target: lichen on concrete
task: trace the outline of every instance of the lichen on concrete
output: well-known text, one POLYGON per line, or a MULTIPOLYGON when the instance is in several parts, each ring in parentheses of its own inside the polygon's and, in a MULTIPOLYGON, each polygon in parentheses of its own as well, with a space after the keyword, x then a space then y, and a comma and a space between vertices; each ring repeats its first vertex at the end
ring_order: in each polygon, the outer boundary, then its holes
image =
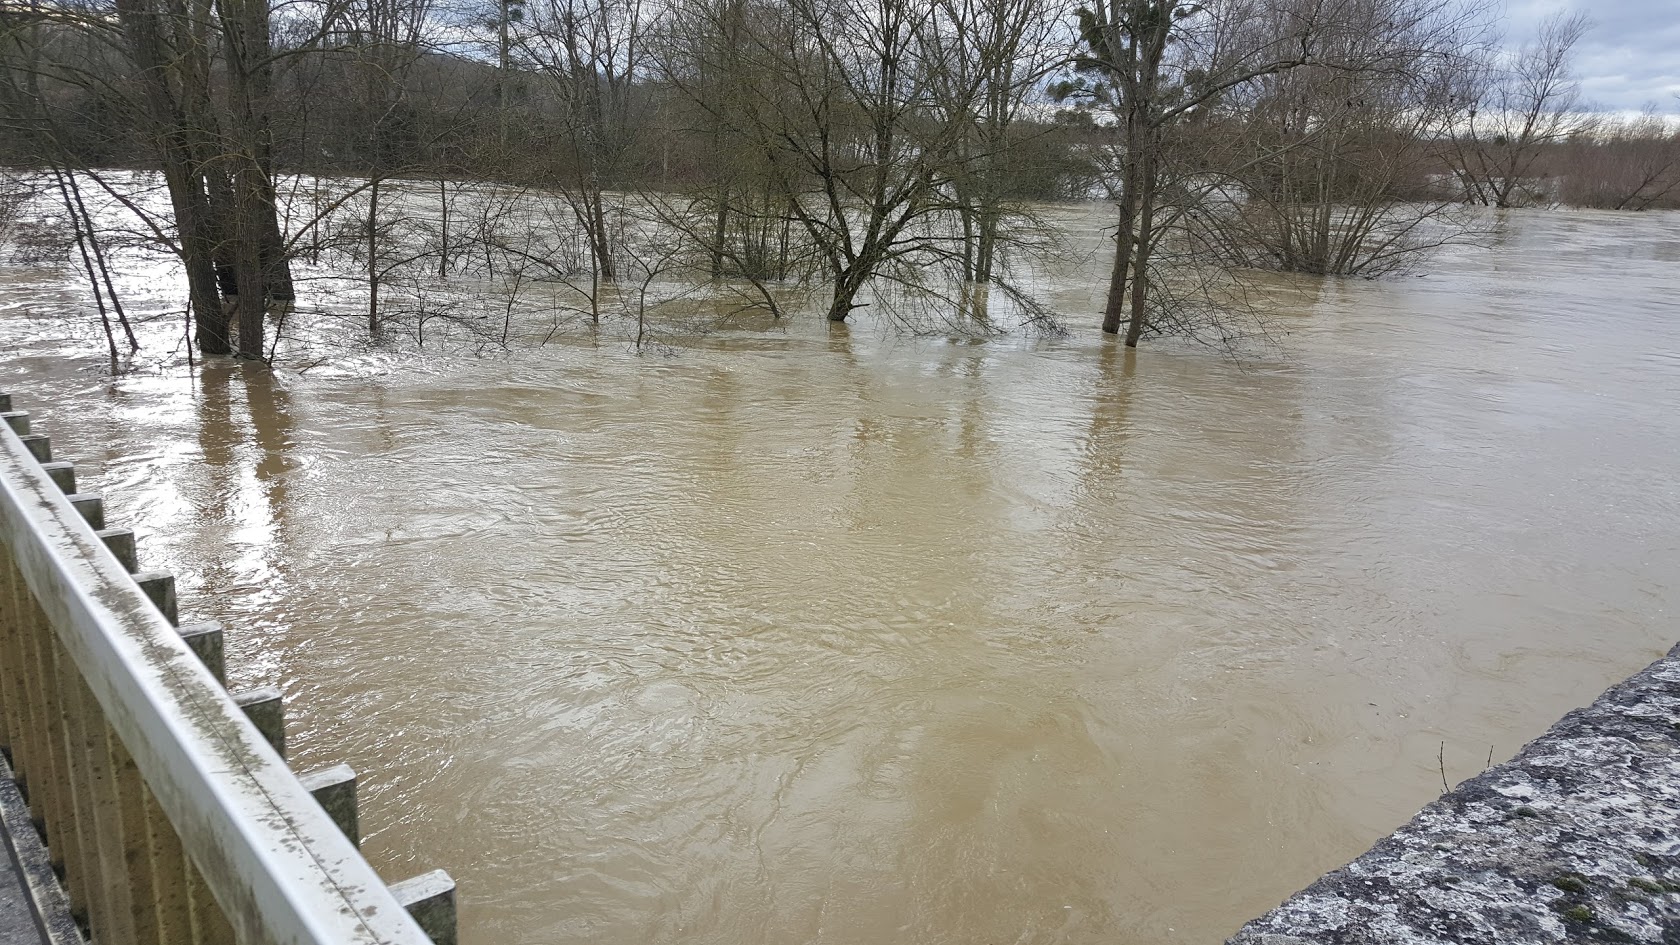
POLYGON ((1605 693, 1589 707, 1571 712, 1512 759, 1457 786, 1354 862, 1328 874, 1268 914, 1247 924, 1227 945, 1528 945, 1532 943, 1596 942, 1680 944, 1680 649, 1679 645, 1664 658, 1605 693))

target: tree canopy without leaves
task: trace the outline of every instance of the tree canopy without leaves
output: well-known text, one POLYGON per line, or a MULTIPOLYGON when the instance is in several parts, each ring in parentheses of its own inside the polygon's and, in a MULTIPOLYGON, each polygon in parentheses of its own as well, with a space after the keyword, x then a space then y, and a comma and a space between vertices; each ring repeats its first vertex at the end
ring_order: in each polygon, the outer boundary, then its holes
MULTIPOLYGON (((64 0, 0 5, 0 153, 16 165, 58 170, 67 207, 85 182, 124 206, 153 244, 180 257, 199 349, 262 358, 291 305, 354 292, 372 334, 437 321, 485 331, 470 305, 498 310, 502 344, 533 284, 564 287, 554 304, 592 324, 634 310, 641 339, 650 314, 705 297, 784 315, 789 300, 814 292, 826 320, 843 323, 859 312, 939 312, 938 325, 980 333, 1055 322, 1022 275, 1045 263, 1056 241, 1035 222, 1034 201, 1107 197, 1115 205, 1114 248, 1100 327, 1126 341, 1217 323, 1226 304, 1210 289, 1255 268, 1337 276, 1399 269, 1463 230, 1456 199, 1507 207, 1546 191, 1544 174, 1567 176, 1559 195, 1637 210, 1674 193, 1670 139, 1642 124, 1597 137, 1586 134, 1569 59, 1588 24, 1560 14, 1517 52, 1501 53, 1476 5, 1460 0, 1097 0, 1079 8, 1052 0, 602 0, 64 0), (111 184, 110 166, 155 170, 168 199, 161 205, 111 184)), ((95 215, 74 213, 90 286, 114 331, 124 319, 95 215)))

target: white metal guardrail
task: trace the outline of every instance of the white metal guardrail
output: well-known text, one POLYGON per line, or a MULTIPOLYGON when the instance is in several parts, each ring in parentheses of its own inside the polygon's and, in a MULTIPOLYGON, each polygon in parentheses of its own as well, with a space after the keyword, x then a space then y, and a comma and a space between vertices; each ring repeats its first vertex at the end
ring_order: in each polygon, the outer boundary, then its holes
POLYGON ((454 945, 453 883, 440 871, 388 888, 357 851, 353 775, 342 766, 299 778, 285 764, 276 692, 230 696, 222 686, 220 630, 176 627, 172 577, 137 573, 132 532, 105 529, 100 498, 75 493, 73 468, 50 460, 50 445, 0 393, 0 736, 75 919, 98 945, 205 943, 249 945, 454 945))

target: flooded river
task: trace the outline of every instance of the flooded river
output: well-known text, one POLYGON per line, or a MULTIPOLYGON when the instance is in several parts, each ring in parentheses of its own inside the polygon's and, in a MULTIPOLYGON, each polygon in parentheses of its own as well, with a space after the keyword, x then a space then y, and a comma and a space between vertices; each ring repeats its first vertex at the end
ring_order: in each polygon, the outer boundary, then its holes
POLYGON ((716 335, 668 357, 575 340, 513 355, 392 358, 269 374, 221 364, 107 379, 94 346, 62 341, 24 312, 56 304, 40 278, 12 269, 0 294, 0 381, 106 493, 110 517, 140 530, 146 565, 178 573, 184 612, 225 622, 238 681, 279 681, 290 703, 299 768, 347 759, 362 772, 368 856, 391 879, 442 866, 460 881, 464 942, 737 945, 1212 943, 1391 830, 1442 789, 1499 760, 1680 636, 1680 216, 1537 212, 1515 216, 1493 250, 1453 249, 1423 278, 1302 285, 1278 346, 1240 359, 1170 343, 1129 354, 1088 329, 1097 306, 1089 272, 1056 297, 1078 328, 1069 339, 956 342, 796 321, 785 333, 716 335))

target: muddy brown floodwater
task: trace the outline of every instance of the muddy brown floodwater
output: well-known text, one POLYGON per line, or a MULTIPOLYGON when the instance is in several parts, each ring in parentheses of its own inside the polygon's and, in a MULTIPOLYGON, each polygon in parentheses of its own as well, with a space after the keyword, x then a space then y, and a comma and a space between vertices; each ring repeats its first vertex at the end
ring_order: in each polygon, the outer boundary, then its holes
POLYGON ((265 376, 222 365, 105 379, 91 350, 61 341, 23 313, 62 304, 46 275, 12 268, 0 293, 0 380, 107 493, 111 517, 140 529, 148 565, 177 572, 185 610, 229 625, 237 678, 280 680, 291 703, 299 767, 346 759, 363 772, 368 854, 389 878, 442 866, 460 880, 464 942, 734 945, 1213 943, 1406 819, 1452 782, 1506 757, 1565 712, 1655 657, 1680 635, 1680 216, 1539 212, 1514 216, 1492 251, 1453 249, 1423 278, 1302 285, 1279 347, 1242 360, 1168 343, 1128 355, 1090 331, 1095 263, 1056 294, 1080 330, 1066 340, 960 343, 798 322, 787 333, 716 336, 667 358, 574 341, 504 357, 428 357, 265 376))

